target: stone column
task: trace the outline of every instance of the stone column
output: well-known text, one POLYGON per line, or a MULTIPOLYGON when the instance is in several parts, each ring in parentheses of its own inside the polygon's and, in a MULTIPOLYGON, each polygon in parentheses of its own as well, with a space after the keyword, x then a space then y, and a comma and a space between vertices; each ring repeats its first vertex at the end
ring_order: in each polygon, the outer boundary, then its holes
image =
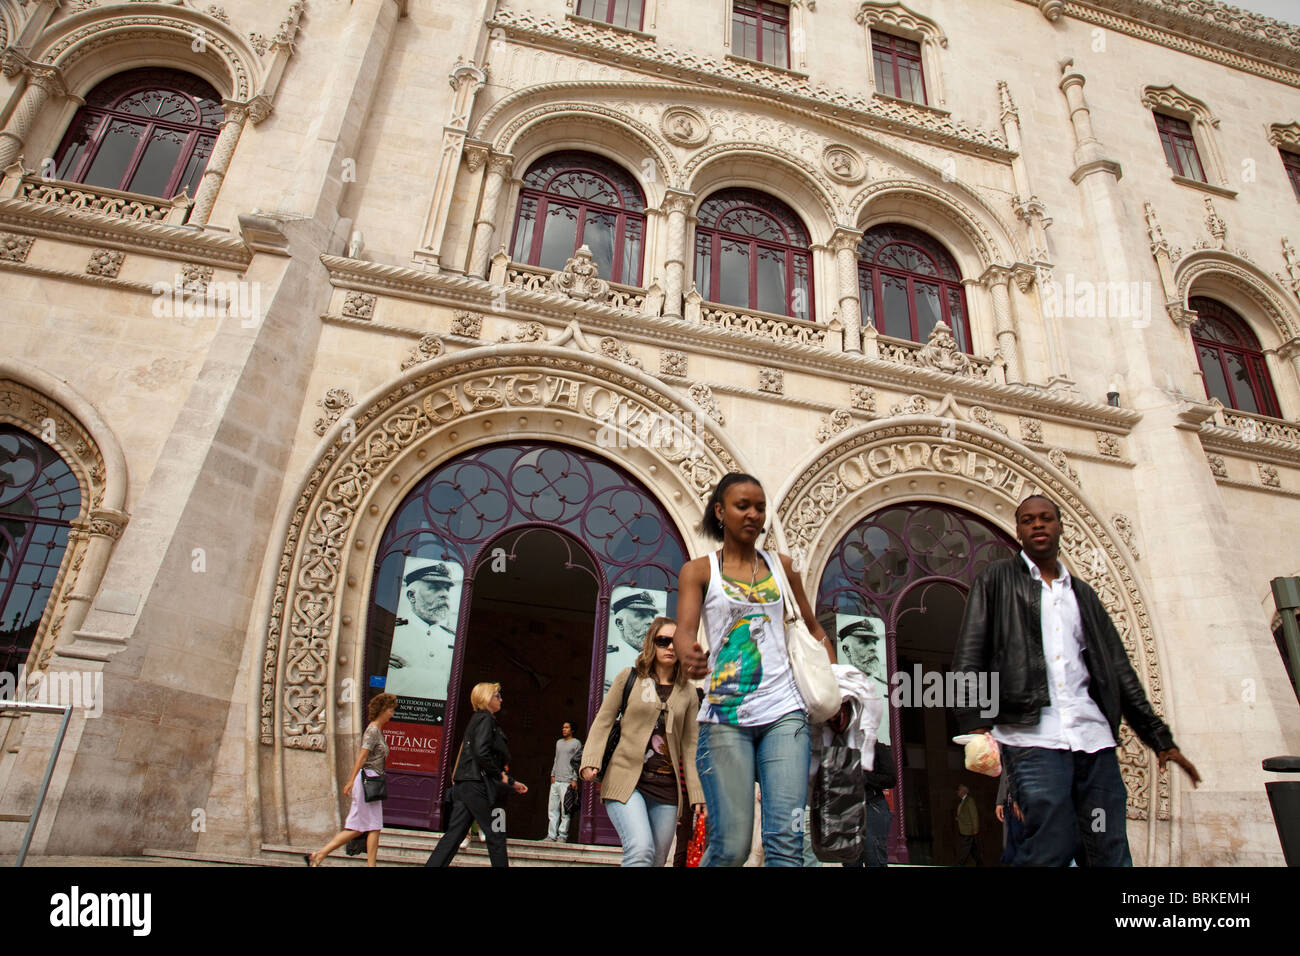
POLYGON ((859 286, 857 272, 857 249, 862 237, 861 231, 841 225, 833 232, 828 245, 835 257, 836 267, 838 310, 843 329, 843 350, 847 352, 862 352, 862 343, 863 321, 861 313, 859 286))
POLYGON ((65 599, 68 605, 53 651, 64 658, 102 660, 107 659, 103 652, 77 634, 85 620, 103 577, 113 548, 128 520, 125 513, 113 509, 99 508, 91 511, 86 522, 74 522, 69 544, 71 548, 73 538, 84 539, 86 543, 79 562, 80 568, 65 599), (72 647, 74 640, 80 646, 72 647))
POLYGON ((668 236, 665 263, 663 316, 681 318, 683 314, 683 293, 685 281, 687 214, 695 199, 693 194, 669 189, 662 205, 663 210, 667 215, 668 236))
POLYGON ((980 278, 981 283, 991 293, 995 325, 995 332, 999 350, 1006 364, 1006 376, 1008 384, 1022 384, 1023 380, 1020 365, 1018 338, 1012 317, 1009 286, 1012 276, 1012 268, 994 264, 988 268, 980 278))
POLYGON ((1300 381, 1300 337, 1293 337, 1281 345, 1277 351, 1279 359, 1290 362, 1297 380, 1300 381))
POLYGON ((504 186, 512 170, 514 158, 507 154, 493 154, 488 159, 483 193, 479 208, 479 214, 475 222, 468 273, 473 276, 484 276, 487 269, 504 186))
POLYGON ((6 168, 17 159, 37 117, 51 97, 60 98, 68 95, 60 74, 56 68, 43 66, 30 65, 25 68, 28 78, 27 86, 4 129, 0 133, 0 168, 6 168))
POLYGON ((487 83, 487 70, 459 59, 447 79, 451 87, 455 91, 448 121, 443 130, 439 167, 435 178, 432 199, 424 227, 421 245, 416 254, 416 259, 434 272, 441 268, 442 242, 449 216, 475 98, 487 83))
POLYGON ((248 105, 226 100, 223 104, 225 112, 225 118, 221 125, 213 150, 195 195, 194 205, 188 221, 189 225, 204 226, 207 222, 236 147, 249 116, 248 105))

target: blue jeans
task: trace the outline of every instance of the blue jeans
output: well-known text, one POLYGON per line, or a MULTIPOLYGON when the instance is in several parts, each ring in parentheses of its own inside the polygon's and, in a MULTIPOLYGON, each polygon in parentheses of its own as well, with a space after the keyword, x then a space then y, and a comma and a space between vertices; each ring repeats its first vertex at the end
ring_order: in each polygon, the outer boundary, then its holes
POLYGON ((620 838, 623 854, 621 865, 625 867, 663 867, 676 829, 678 816, 676 804, 649 801, 638 791, 634 791, 625 803, 604 799, 603 804, 620 838))
POLYGON ((844 863, 843 867, 887 867, 888 840, 891 814, 887 801, 881 792, 872 789, 867 792, 875 794, 866 799, 866 828, 864 836, 862 857, 854 863, 844 863))
POLYGON ((1112 748, 1093 753, 1002 745, 1003 760, 1025 819, 1023 832, 1016 847, 1013 866, 1068 866, 1073 858, 1082 866, 1132 866, 1126 833, 1126 791, 1119 769, 1116 751, 1112 748))
POLYGON ((742 866, 749 855, 753 834, 754 782, 759 784, 762 797, 761 827, 765 866, 801 866, 810 759, 810 737, 806 713, 797 711, 785 715, 768 725, 745 727, 711 723, 700 723, 696 763, 708 810, 708 846, 700 866, 742 866))

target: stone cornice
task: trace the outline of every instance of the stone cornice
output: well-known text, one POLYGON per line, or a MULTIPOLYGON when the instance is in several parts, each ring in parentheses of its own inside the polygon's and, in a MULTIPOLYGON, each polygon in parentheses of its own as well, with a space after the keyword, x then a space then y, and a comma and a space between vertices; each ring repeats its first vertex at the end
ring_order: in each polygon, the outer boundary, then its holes
POLYGON ((608 30, 599 24, 568 21, 560 23, 523 11, 499 10, 487 27, 501 30, 512 40, 642 71, 661 81, 694 82, 708 89, 724 83, 742 92, 754 92, 822 114, 855 122, 865 127, 885 131, 983 157, 1005 160, 1012 156, 1002 135, 951 119, 938 112, 901 101, 864 97, 732 59, 710 57, 668 49, 636 36, 608 30))
POLYGON ((56 240, 69 241, 141 254, 174 257, 223 268, 245 269, 251 261, 252 253, 244 241, 237 237, 202 232, 196 229, 153 222, 122 219, 50 204, 34 203, 17 199, 0 200, 0 226, 23 233, 56 240))
MULTIPOLYGON (((1066 16, 1209 60, 1295 87, 1300 87, 1300 27, 1211 0, 1065 0, 1058 9, 1066 16)), ((1039 8, 1040 0, 1020 0, 1039 8)))
MULTIPOLYGON (((804 372, 847 383, 864 384, 938 398, 951 393, 957 400, 1016 415, 1031 415, 1076 426, 1085 426, 1127 435, 1142 416, 1138 412, 1029 387, 994 383, 866 357, 856 353, 830 352, 818 346, 783 343, 673 318, 631 315, 626 311, 545 293, 509 288, 506 311, 494 307, 497 290, 487 280, 429 272, 322 254, 320 258, 335 287, 499 315, 518 320, 542 320, 561 328, 576 317, 585 329, 658 348, 692 348, 764 365, 778 365, 792 372, 804 372)), ((354 324, 359 329, 373 327, 369 321, 354 324)), ((394 328, 387 334, 401 334, 394 328)), ((408 334, 424 334, 413 329, 408 334)))
POLYGON ((22 263, 0 260, 0 270, 28 275, 38 276, 42 278, 76 282, 145 295, 153 295, 153 286, 148 283, 129 281, 107 276, 82 273, 39 266, 24 262, 22 263))
POLYGON ((1261 461, 1293 467, 1300 466, 1300 446, 1293 443, 1260 436, 1250 440, 1237 429, 1220 427, 1211 423, 1202 424, 1198 432, 1203 447, 1207 452, 1224 453, 1254 461, 1261 461))

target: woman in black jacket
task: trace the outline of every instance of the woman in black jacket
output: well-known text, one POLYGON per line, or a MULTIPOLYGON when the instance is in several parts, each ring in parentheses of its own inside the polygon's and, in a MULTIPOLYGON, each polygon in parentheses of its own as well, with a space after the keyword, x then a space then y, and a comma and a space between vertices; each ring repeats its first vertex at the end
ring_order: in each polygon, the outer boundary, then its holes
POLYGON ((508 866, 505 829, 494 817, 494 810, 511 787, 518 794, 525 794, 528 788, 508 775, 506 768, 510 759, 506 737, 493 716, 502 708, 502 697, 499 684, 485 682, 475 685, 470 696, 474 712, 469 721, 452 776, 452 807, 444 835, 424 865, 431 867, 448 866, 469 830, 472 820, 477 822, 481 833, 485 835, 491 866, 508 866))

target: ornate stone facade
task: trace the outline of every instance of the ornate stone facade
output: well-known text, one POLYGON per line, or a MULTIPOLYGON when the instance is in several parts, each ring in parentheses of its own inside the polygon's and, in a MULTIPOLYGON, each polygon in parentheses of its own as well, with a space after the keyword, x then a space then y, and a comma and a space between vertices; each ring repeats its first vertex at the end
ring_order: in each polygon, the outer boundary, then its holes
MULTIPOLYGON (((721 7, 706 16, 682 0, 658 0, 642 30, 617 29, 526 0, 482 5, 252 3, 127 5, 27 3, 22 40, 6 35, 0 157, 1 422, 49 442, 84 496, 29 658, 35 667, 103 669, 113 711, 88 737, 79 716, 68 742, 97 761, 60 760, 35 850, 117 853, 158 846, 212 857, 315 844, 338 825, 337 778, 349 768, 375 663, 377 549, 400 506, 436 468, 503 442, 576 449, 608 462, 660 506, 690 558, 714 547, 694 531, 710 489, 729 470, 762 478, 772 520, 766 545, 792 554, 814 593, 836 547, 861 519, 892 505, 943 506, 1012 537, 1018 500, 1039 490, 1061 505, 1064 560, 1101 598, 1147 691, 1207 780, 1195 792, 1121 729, 1130 843, 1141 864, 1278 864, 1281 858, 1258 772, 1260 758, 1284 752, 1300 713, 1270 635, 1269 579, 1300 573, 1300 278, 1292 196, 1277 150, 1296 150, 1297 28, 1206 0, 799 1, 790 70, 736 57, 721 7), (60 180, 23 164, 56 154, 79 103, 112 65, 156 63, 202 75, 222 98, 220 129, 193 195, 148 196, 60 180), (718 285, 699 221, 702 203, 730 188, 752 189, 781 204, 808 234, 796 265, 718 285), (567 215, 527 216, 526 176, 559 145, 619 165, 635 185, 629 226, 591 217, 538 260, 530 238, 567 215), (1219 300, 1248 325, 1281 415, 1212 403, 1194 341, 1199 298, 1219 300), (944 251, 955 276, 883 266, 878 291, 858 250, 868 229, 916 229, 944 251), (918 43, 928 101, 914 103, 873 87, 872 30, 918 43), (1172 175, 1149 112, 1191 123, 1208 182, 1172 175), (221 809, 202 832, 172 825, 205 801, 221 809), (636 265, 637 287, 610 281, 615 247, 636 265), (122 727, 137 700, 161 708, 143 730, 122 727), (1246 676, 1260 685, 1250 707, 1222 704, 1246 676), (180 769, 152 767, 139 755, 175 747, 180 769), (1254 158, 1249 188, 1240 184, 1235 156, 1254 158), (1145 231, 1129 229, 1131 203, 1143 205, 1145 231), (1105 80, 1090 39, 1105 34, 1105 80)), ((28 736, 0 728, 0 803, 31 793, 49 733, 35 717, 28 736)))

